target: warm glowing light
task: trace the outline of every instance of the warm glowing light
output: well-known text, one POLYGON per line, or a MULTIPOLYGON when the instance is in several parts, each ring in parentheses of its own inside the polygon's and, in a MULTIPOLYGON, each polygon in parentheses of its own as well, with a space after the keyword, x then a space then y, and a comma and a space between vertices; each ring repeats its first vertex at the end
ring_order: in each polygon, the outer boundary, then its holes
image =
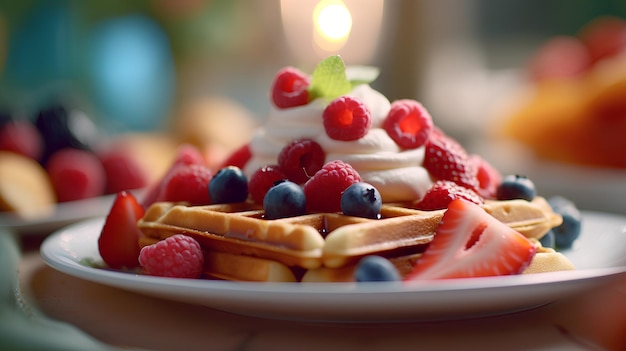
POLYGON ((282 22, 286 39, 290 49, 300 63, 301 68, 308 65, 313 67, 322 59, 330 55, 339 54, 345 61, 355 65, 362 64, 371 64, 370 60, 376 51, 380 36, 384 29, 382 25, 384 0, 280 0, 282 22))
POLYGON ((342 1, 322 0, 317 5, 314 12, 314 23, 317 31, 324 37, 332 41, 340 41, 345 40, 349 36, 352 25, 352 17, 349 10, 342 1))

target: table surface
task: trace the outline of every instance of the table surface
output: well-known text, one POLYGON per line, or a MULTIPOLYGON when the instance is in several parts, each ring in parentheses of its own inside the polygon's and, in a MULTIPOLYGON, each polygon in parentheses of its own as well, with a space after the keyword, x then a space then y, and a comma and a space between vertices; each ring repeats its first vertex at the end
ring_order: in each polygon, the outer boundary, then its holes
POLYGON ((57 350, 106 350, 129 349, 162 350, 341 350, 413 349, 444 350, 458 349, 515 350, 626 350, 626 275, 542 307, 506 315, 450 321, 386 323, 313 323, 262 319, 237 315, 200 306, 150 297, 87 281, 64 274, 49 267, 42 261, 38 249, 43 237, 20 237, 0 232, 0 278, 3 307, 0 311, 0 349, 57 350))

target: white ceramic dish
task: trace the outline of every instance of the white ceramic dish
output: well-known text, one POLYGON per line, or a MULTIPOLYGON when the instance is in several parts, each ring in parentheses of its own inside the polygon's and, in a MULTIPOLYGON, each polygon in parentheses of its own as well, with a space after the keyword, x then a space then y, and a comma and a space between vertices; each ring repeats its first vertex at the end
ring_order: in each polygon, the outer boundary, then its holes
POLYGON ((454 319, 506 313, 537 307, 593 287, 617 276, 626 274, 626 217, 593 212, 584 212, 583 234, 575 247, 565 253, 579 269, 574 271, 513 276, 435 281, 408 286, 401 283, 312 283, 306 284, 284 283, 244 283, 224 281, 177 279, 146 276, 94 268, 80 263, 84 259, 101 260, 96 246, 103 219, 94 219, 74 224, 51 235, 42 244, 41 253, 45 262, 55 269, 79 278, 148 295, 200 305, 241 314, 273 318, 319 321, 377 321, 454 319))

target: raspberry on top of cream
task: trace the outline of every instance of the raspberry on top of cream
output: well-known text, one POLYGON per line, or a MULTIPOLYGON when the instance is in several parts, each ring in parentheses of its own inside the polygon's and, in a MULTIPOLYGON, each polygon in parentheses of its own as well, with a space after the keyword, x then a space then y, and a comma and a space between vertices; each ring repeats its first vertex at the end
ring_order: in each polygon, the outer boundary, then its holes
MULTIPOLYGON (((326 153, 326 161, 341 160, 352 165, 361 175, 363 180, 375 186, 380 192, 384 202, 413 201, 420 200, 433 183, 428 171, 422 166, 425 148, 423 145, 412 149, 404 149, 393 140, 383 126, 391 107, 391 103, 384 95, 370 87, 368 82, 376 78, 377 72, 360 69, 353 71, 347 70, 338 56, 333 56, 322 62, 313 74, 311 86, 327 77, 319 78, 318 68, 326 64, 343 66, 334 70, 333 74, 340 71, 348 81, 355 82, 348 86, 348 91, 333 94, 313 92, 305 104, 287 107, 283 104, 274 102, 271 107, 266 125, 256 131, 250 143, 252 157, 244 167, 245 174, 249 177, 262 166, 277 164, 278 156, 284 146, 296 139, 310 139, 318 143, 326 153), (336 96, 348 96, 358 100, 368 109, 371 119, 371 125, 365 135, 355 140, 336 140, 330 137, 324 127, 323 112, 336 96), (365 78, 358 76, 369 75, 365 78)), ((292 95, 297 93, 295 88, 292 95)))

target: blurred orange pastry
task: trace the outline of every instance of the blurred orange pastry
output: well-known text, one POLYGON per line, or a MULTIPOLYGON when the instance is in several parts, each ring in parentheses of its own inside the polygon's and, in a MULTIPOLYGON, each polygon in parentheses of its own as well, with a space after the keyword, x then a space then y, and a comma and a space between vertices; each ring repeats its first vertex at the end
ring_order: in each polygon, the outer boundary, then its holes
POLYGON ((626 168, 626 137, 626 50, 626 21, 612 17, 598 19, 591 22, 581 30, 577 36, 552 38, 539 48, 527 67, 530 78, 529 90, 516 101, 504 115, 505 122, 498 133, 527 145, 539 158, 575 164, 603 167, 626 168))

